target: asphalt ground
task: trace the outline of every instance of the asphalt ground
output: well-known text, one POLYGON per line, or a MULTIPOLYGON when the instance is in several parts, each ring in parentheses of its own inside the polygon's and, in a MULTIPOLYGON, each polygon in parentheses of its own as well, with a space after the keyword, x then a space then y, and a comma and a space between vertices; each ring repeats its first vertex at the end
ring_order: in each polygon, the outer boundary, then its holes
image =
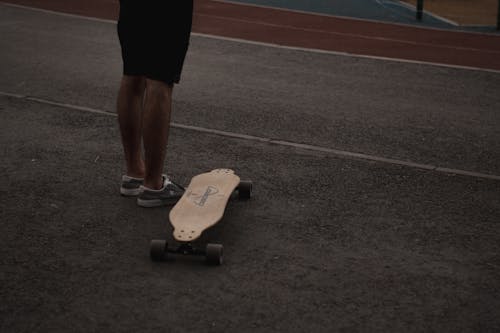
POLYGON ((122 67, 114 23, 62 16, 0 5, 0 58, 1 170, 5 180, 0 199, 1 215, 0 331, 4 332, 127 331, 385 331, 495 331, 500 329, 499 311, 500 241, 499 131, 500 77, 499 73, 293 50, 193 35, 181 83, 175 90, 173 122, 166 168, 175 179, 186 184, 193 175, 219 167, 233 168, 244 178, 253 180, 256 188, 252 200, 231 202, 223 221, 204 237, 225 244, 225 265, 211 268, 198 260, 179 260, 159 264, 149 261, 149 241, 172 233, 167 221, 168 208, 142 209, 117 193, 123 164, 114 107, 122 67))

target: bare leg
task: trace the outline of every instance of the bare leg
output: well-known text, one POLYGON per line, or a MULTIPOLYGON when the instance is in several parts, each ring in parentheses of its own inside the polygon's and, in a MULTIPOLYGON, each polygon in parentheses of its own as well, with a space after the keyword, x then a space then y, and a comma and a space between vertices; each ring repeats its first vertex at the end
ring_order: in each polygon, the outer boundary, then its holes
POLYGON ((117 105, 117 110, 123 147, 125 156, 127 172, 128 176, 140 178, 144 177, 145 171, 145 165, 142 156, 141 149, 142 127, 142 108, 145 86, 145 78, 138 76, 123 76, 118 96, 117 105))
POLYGON ((144 103, 143 126, 143 136, 145 155, 145 163, 146 169, 144 182, 144 186, 156 190, 163 188, 162 179, 170 126, 170 119, 172 103, 172 97, 173 87, 162 82, 148 79, 146 79, 146 93, 144 103))

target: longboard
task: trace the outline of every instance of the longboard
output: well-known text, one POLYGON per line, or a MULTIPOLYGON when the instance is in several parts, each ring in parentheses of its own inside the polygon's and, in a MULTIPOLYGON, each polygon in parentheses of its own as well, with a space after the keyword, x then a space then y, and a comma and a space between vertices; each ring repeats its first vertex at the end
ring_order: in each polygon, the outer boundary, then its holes
POLYGON ((207 244, 205 249, 197 249, 190 243, 199 239, 203 232, 217 223, 222 219, 225 209, 232 194, 237 190, 240 198, 246 199, 250 197, 252 188, 252 183, 248 181, 244 182, 231 169, 215 169, 210 172, 197 175, 193 177, 184 194, 170 212, 169 217, 170 222, 173 227, 173 238, 181 244, 176 249, 170 249, 165 240, 152 240, 151 245, 151 259, 156 260, 164 260, 168 253, 204 255, 210 263, 218 264, 222 263, 223 248, 221 244, 207 244))

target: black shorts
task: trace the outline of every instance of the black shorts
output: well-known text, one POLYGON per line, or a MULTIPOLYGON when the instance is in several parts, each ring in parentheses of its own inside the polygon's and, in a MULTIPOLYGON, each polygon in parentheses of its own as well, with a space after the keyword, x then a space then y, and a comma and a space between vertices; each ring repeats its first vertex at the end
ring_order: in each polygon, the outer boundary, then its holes
POLYGON ((188 48, 192 24, 193 6, 193 0, 120 0, 120 13, 118 23, 118 33, 122 54, 124 75, 139 75, 170 84, 179 82, 186 53, 188 48))

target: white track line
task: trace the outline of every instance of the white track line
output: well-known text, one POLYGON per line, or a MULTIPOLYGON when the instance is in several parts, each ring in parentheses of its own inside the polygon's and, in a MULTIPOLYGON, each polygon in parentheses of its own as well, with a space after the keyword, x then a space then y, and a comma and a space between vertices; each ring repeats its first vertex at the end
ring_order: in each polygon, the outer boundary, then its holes
MULTIPOLYGON (((287 46, 278 44, 253 41, 236 38, 225 37, 200 33, 191 33, 194 36, 219 40, 235 42, 253 45, 283 49, 295 51, 299 51, 349 57, 376 60, 404 63, 435 66, 455 69, 479 71, 499 74, 500 70, 481 68, 477 67, 456 65, 441 63, 405 59, 366 55, 335 51, 299 47, 287 46)), ((0 4, 7 6, 49 14, 72 18, 74 18, 96 22, 116 24, 116 21, 65 13, 49 10, 13 4, 7 3, 0 1, 0 4)), ((228 2, 226 1, 218 1, 221 2, 228 2)))
POLYGON ((295 51, 311 52, 314 53, 348 57, 375 60, 403 63, 434 66, 448 68, 464 70, 480 71, 489 73, 500 74, 500 70, 481 68, 469 66, 465 66, 448 64, 422 61, 388 57, 354 54, 346 52, 324 50, 290 46, 286 46, 278 44, 260 42, 228 37, 224 37, 198 33, 192 33, 192 35, 202 37, 226 41, 236 42, 241 43, 260 46, 277 48, 295 51))
POLYGON ((87 20, 95 22, 108 23, 116 24, 116 20, 103 19, 99 18, 68 13, 45 9, 34 7, 27 6, 0 1, 0 4, 6 6, 16 8, 33 11, 48 14, 60 16, 64 17, 80 19, 87 20))
MULTIPOLYGON (((278 140, 262 137, 208 128, 175 123, 171 123, 171 127, 195 132, 221 136, 230 138, 257 142, 311 151, 319 152, 343 158, 357 159, 394 165, 448 174, 452 174, 476 178, 496 180, 500 180, 500 175, 495 175, 443 167, 401 160, 360 153, 347 151, 324 147, 282 140, 278 140)), ((110 112, 93 108, 52 101, 40 98, 11 93, 0 91, 0 96, 2 96, 55 106, 67 109, 109 116, 116 117, 115 113, 110 112)))

